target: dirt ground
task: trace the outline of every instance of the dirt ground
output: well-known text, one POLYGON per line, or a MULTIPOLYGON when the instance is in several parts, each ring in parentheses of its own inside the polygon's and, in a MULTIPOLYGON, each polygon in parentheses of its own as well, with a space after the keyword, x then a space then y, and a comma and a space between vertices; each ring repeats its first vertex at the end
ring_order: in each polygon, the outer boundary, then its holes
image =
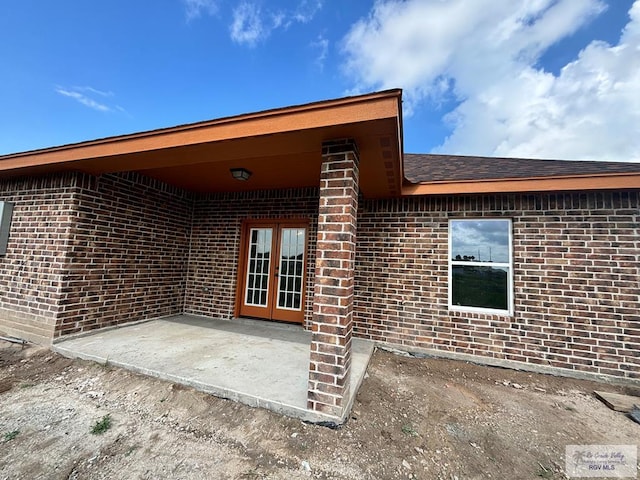
POLYGON ((514 479, 563 478, 565 445, 570 444, 637 444, 640 438, 640 425, 600 403, 591 393, 596 389, 636 394, 632 389, 481 366, 450 360, 409 358, 378 350, 374 355, 349 422, 337 430, 311 425, 259 409, 255 409, 186 388, 109 366, 66 359, 43 348, 22 348, 2 342, 0 349, 0 479, 285 479, 308 478, 337 479, 514 479), (93 427, 108 414, 112 426, 100 434, 90 433, 93 427))

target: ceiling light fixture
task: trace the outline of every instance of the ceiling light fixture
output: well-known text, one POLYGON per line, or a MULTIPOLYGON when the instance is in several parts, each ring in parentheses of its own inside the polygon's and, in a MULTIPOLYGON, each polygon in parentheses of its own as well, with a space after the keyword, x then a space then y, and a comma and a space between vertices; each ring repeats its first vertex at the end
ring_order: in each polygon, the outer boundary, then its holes
POLYGON ((230 171, 233 178, 240 181, 244 181, 248 180, 251 176, 252 174, 253 173, 248 170, 244 168, 231 168, 230 171))

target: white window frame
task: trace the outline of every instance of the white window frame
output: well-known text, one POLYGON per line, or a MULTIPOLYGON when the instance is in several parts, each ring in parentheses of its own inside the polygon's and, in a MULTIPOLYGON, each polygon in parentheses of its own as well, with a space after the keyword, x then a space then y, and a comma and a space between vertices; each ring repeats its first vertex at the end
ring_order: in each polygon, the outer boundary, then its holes
POLYGON ((511 218, 491 217, 483 217, 481 218, 453 218, 449 219, 448 228, 448 308, 452 311, 459 311, 513 316, 514 308, 513 257, 513 226, 511 218), (509 262, 491 262, 459 261, 453 260, 452 250, 453 242, 453 235, 452 222, 471 222, 496 221, 496 220, 508 222, 509 248, 509 262), (453 286, 452 282, 453 272, 453 266, 457 265, 466 266, 479 266, 483 267, 492 266, 507 269, 507 309, 494 309, 490 308, 456 305, 452 303, 453 286))

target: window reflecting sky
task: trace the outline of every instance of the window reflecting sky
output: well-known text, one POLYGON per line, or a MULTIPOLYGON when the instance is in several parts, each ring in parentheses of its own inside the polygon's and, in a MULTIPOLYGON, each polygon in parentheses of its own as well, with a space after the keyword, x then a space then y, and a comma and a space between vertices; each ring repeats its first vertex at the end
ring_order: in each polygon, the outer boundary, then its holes
POLYGON ((451 224, 452 250, 451 254, 454 261, 459 254, 461 261, 466 256, 468 260, 486 262, 494 262, 509 263, 509 234, 510 222, 506 220, 453 220, 451 224))

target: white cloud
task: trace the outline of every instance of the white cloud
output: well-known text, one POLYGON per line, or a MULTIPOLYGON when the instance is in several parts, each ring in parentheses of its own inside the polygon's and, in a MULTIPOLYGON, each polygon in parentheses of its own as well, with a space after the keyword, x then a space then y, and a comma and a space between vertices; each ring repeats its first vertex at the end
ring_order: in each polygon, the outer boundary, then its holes
POLYGON ((408 114, 427 100, 436 102, 453 95, 459 105, 445 117, 454 131, 437 150, 449 153, 555 158, 621 160, 640 160, 640 141, 637 134, 640 117, 640 1, 636 1, 630 12, 631 19, 616 46, 594 41, 556 75, 546 72, 537 65, 538 59, 548 48, 586 24, 606 7, 598 0, 452 0, 448 2, 429 0, 384 0, 376 3, 369 17, 355 24, 345 38, 346 72, 351 75, 357 90, 401 87, 405 89, 405 107, 408 114))
POLYGON ((88 86, 77 86, 68 88, 59 86, 55 86, 55 91, 59 94, 65 97, 72 98, 83 105, 95 110, 103 112, 110 112, 116 110, 123 112, 125 111, 123 108, 117 105, 112 107, 103 102, 105 101, 100 102, 91 97, 97 96, 102 97, 112 97, 114 94, 110 92, 101 91, 88 86))
POLYGON ((302 0, 298 5, 292 15, 292 18, 296 21, 302 23, 307 23, 311 21, 322 7, 324 2, 321 0, 302 0))
POLYGON ((107 92, 99 90, 89 86, 77 86, 72 88, 76 91, 82 92, 86 92, 90 94, 93 94, 104 97, 111 97, 114 95, 113 92, 107 91, 107 92))
POLYGON ((303 0, 291 11, 280 10, 276 11, 263 11, 258 3, 245 1, 237 6, 233 11, 233 19, 230 28, 230 34, 233 41, 237 43, 253 46, 269 37, 273 31, 280 28, 287 29, 294 23, 309 23, 322 7, 322 0, 303 0))
POLYGON ((186 12, 186 16, 188 21, 195 19, 199 17, 203 14, 214 15, 218 10, 218 4, 217 0, 182 0, 185 6, 186 12))
POLYGON ((316 64, 320 70, 324 70, 324 66, 329 50, 329 41, 324 35, 320 34, 315 41, 311 43, 311 47, 318 50, 319 52, 316 57, 316 64))
POLYGON ((240 44, 246 44, 250 46, 254 45, 263 38, 269 35, 269 30, 265 28, 262 21, 260 8, 256 4, 250 3, 241 3, 233 12, 233 21, 231 25, 230 32, 232 40, 240 44))

